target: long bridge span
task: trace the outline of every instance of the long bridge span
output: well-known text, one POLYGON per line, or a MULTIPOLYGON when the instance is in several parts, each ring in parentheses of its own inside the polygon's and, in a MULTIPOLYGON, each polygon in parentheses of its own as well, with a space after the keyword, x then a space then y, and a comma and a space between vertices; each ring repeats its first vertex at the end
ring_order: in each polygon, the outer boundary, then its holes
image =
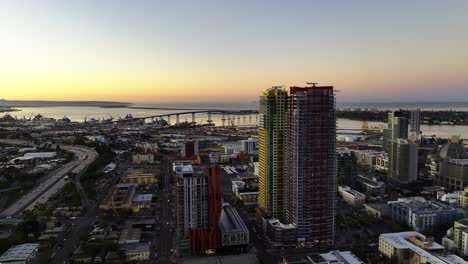
MULTIPOLYGON (((237 125, 240 125, 242 115, 242 120, 245 125, 246 117, 248 117, 250 123, 252 120, 252 116, 254 116, 256 123, 258 120, 258 110, 231 110, 209 109, 200 109, 196 110, 191 110, 179 112, 154 115, 141 117, 134 117, 116 120, 115 122, 124 122, 134 120, 150 120, 152 121, 165 119, 170 125, 171 121, 171 117, 175 118, 176 124, 180 124, 180 116, 191 115, 191 122, 195 123, 197 114, 207 114, 207 123, 213 123, 212 115, 221 115, 222 126, 225 126, 227 120, 227 125, 236 125, 236 119, 237 121, 237 125)), ((136 109, 149 109, 172 110, 180 110, 182 109, 168 108, 143 108, 130 107, 136 109)))

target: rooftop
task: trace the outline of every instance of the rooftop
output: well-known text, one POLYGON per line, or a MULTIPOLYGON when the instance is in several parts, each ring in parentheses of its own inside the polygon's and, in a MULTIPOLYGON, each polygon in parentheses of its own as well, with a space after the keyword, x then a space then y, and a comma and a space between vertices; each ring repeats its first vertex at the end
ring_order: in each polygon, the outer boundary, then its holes
POLYGON ((319 255, 326 261, 332 262, 333 261, 337 261, 335 262, 341 261, 347 264, 364 264, 364 262, 363 262, 357 258, 354 254, 349 251, 331 251, 328 253, 319 255))
POLYGON ((230 233, 231 232, 249 232, 245 224, 235 208, 233 208, 230 204, 226 203, 224 203, 222 207, 222 210, 219 223, 221 231, 224 232, 230 233))
MULTIPOLYGON (((398 249, 408 249, 425 258, 429 263, 436 264, 468 264, 463 260, 455 255, 443 254, 433 254, 429 252, 417 245, 412 243, 408 240, 412 237, 416 237, 422 241, 426 240, 425 236, 417 232, 409 231, 410 232, 392 233, 381 234, 380 237, 384 239, 394 247, 398 249)), ((444 247, 439 244, 435 242, 429 244, 425 244, 426 250, 444 250, 444 247)))
POLYGON ((12 247, 5 252, 1 257, 0 255, 0 263, 18 261, 24 261, 28 259, 38 248, 40 244, 33 243, 29 243, 27 244, 23 244, 12 247))

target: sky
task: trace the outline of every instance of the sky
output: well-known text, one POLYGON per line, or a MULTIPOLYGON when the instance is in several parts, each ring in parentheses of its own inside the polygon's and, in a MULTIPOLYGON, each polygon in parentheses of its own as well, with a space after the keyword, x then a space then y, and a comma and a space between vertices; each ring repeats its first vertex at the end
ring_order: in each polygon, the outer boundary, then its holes
POLYGON ((377 1, 373 0, 286 0, 166 0, 78 0, 74 1, 52 0, 0 0, 0 98, 15 100, 102 100, 144 103, 173 102, 236 102, 257 100, 262 91, 271 86, 305 85, 305 82, 317 82, 323 85, 333 85, 338 90, 337 99, 342 102, 419 101, 467 101, 468 94, 468 1, 412 0, 377 1))

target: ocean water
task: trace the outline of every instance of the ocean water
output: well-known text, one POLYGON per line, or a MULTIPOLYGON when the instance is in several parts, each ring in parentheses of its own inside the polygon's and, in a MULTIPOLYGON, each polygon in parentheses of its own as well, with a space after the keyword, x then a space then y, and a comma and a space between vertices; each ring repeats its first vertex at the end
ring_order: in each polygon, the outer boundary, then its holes
MULTIPOLYGON (((24 107, 18 108, 20 111, 9 113, 19 118, 24 117, 28 118, 40 114, 46 117, 58 118, 67 117, 74 121, 80 122, 93 118, 97 119, 122 118, 129 114, 135 117, 140 117, 169 114, 172 113, 183 112, 186 110, 142 109, 117 108, 82 107, 24 107)), ((337 108, 375 108, 384 110, 407 109, 420 108, 424 110, 447 110, 468 111, 468 103, 426 103, 337 103, 337 108)), ((254 110, 258 109, 258 102, 252 101, 244 103, 226 103, 222 104, 210 103, 158 104, 136 104, 133 106, 142 107, 155 107, 168 108, 199 109, 241 110, 254 110)), ((442 137, 449 137, 453 135, 459 135, 464 138, 468 138, 468 126, 429 126, 421 125, 424 135, 434 135, 442 137)), ((336 122, 339 129, 356 129, 361 128, 363 122, 344 119, 340 119, 336 122)), ((236 116, 234 120, 235 124, 246 125, 252 125, 257 123, 257 119, 255 115, 248 115, 246 116, 236 116)), ((208 118, 207 114, 196 114, 196 122, 205 124, 208 118)), ((222 124, 222 115, 212 115, 211 118, 217 126, 222 124)), ((181 115, 179 121, 192 121, 192 115, 181 115)), ((378 122, 373 122, 368 125, 375 126, 386 125, 378 122)), ((175 117, 171 117, 171 123, 175 123, 175 117)))

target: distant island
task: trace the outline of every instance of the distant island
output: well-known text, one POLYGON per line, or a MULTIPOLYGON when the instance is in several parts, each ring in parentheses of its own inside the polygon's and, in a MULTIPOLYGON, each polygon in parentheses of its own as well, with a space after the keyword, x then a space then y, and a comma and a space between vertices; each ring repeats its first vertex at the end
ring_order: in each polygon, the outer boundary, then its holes
POLYGON ((17 100, 10 100, 0 99, 0 108, 23 107, 95 107, 112 108, 127 107, 132 104, 125 102, 120 102, 98 101, 39 101, 17 100))

